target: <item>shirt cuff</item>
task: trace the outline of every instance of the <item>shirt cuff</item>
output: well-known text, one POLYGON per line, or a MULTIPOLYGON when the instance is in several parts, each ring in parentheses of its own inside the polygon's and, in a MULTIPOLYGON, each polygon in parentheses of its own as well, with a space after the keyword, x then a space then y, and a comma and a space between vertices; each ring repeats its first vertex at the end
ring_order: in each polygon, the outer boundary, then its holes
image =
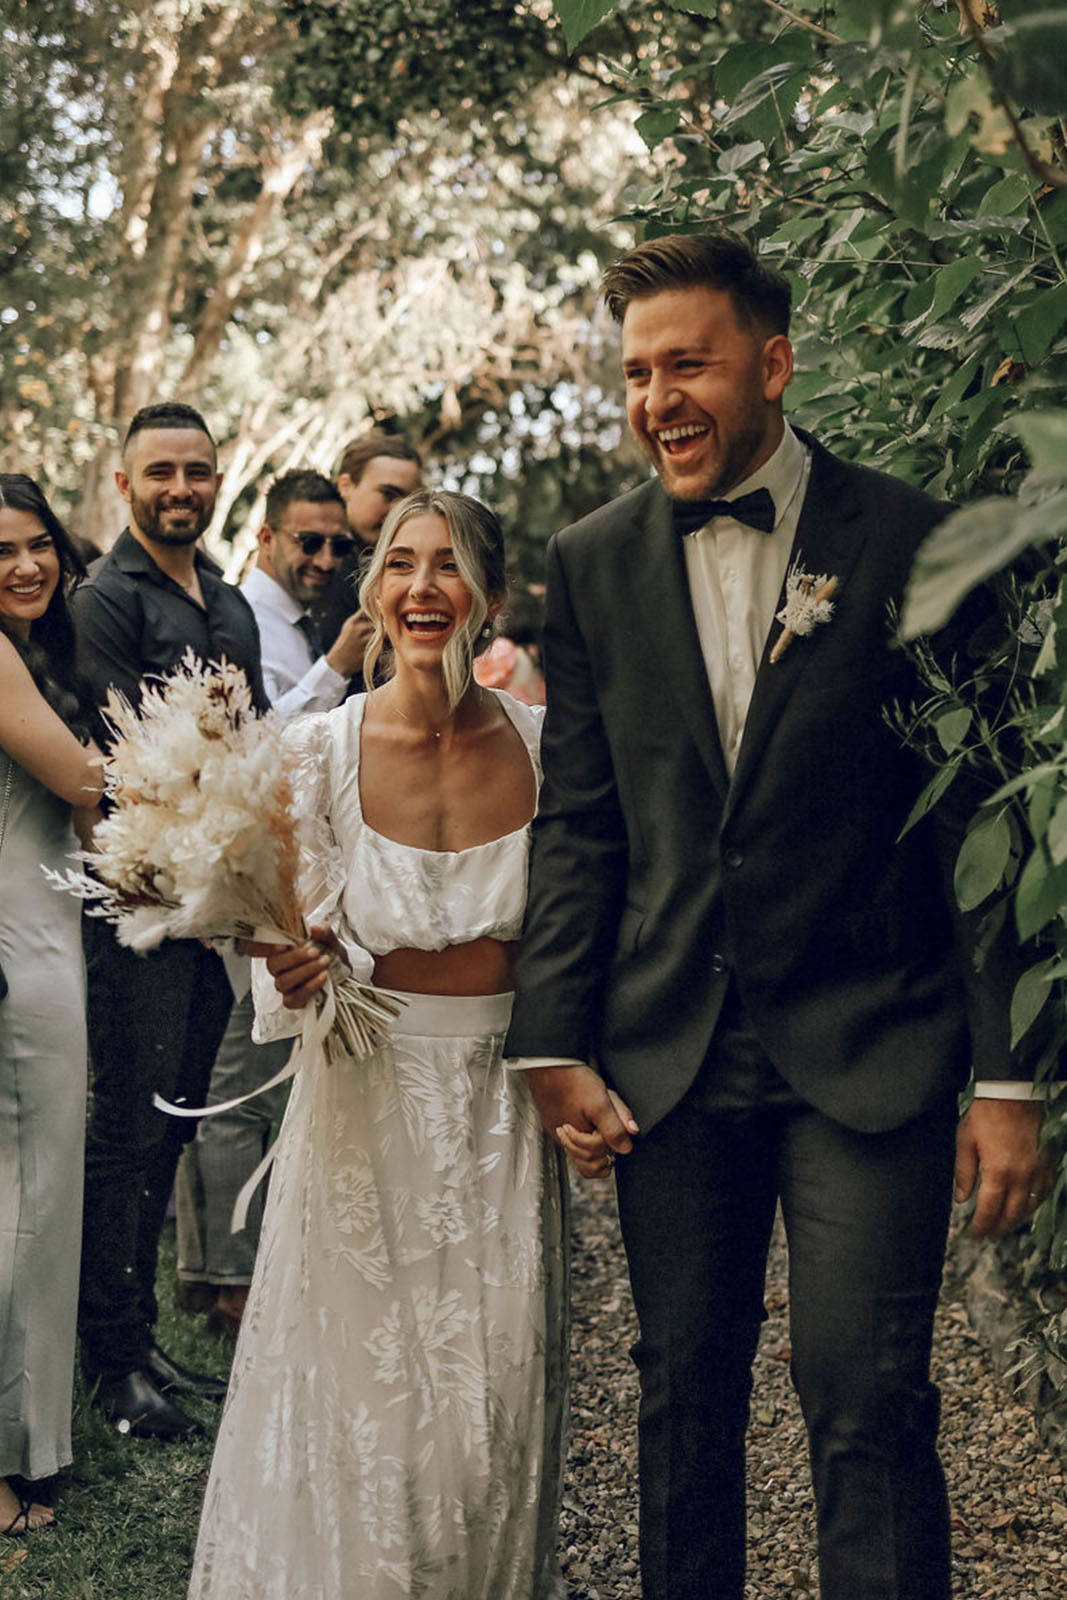
POLYGON ((1030 1101, 1043 1101, 1048 1098, 1049 1086, 1046 1082, 1037 1083, 1027 1080, 984 1080, 974 1082, 974 1098, 983 1098, 1030 1101))
POLYGON ((576 1058, 541 1057, 516 1057, 504 1058, 503 1065, 507 1070, 516 1071, 525 1071, 539 1068, 561 1066, 571 1067, 586 1066, 586 1062, 576 1058))
POLYGON ((341 703, 349 681, 337 673, 321 655, 307 670, 298 682, 280 693, 277 681, 268 669, 264 668, 264 678, 267 694, 275 711, 286 720, 308 712, 330 711, 341 703))
POLYGON ((349 679, 335 670, 329 663, 324 653, 313 664, 308 676, 318 671, 322 686, 328 689, 339 693, 347 687, 349 679))

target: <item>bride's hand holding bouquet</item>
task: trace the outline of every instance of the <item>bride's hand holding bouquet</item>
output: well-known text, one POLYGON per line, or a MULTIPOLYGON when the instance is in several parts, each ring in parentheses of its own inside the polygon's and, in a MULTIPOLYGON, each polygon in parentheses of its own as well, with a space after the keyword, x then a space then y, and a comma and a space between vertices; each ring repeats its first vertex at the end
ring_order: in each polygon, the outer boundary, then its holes
POLYGON ((312 925, 308 930, 308 941, 302 944, 284 947, 251 940, 238 940, 238 948, 241 954, 263 958, 287 1009, 301 1009, 313 1002, 326 986, 332 967, 336 961, 348 968, 348 958, 340 941, 331 929, 322 925, 312 925))

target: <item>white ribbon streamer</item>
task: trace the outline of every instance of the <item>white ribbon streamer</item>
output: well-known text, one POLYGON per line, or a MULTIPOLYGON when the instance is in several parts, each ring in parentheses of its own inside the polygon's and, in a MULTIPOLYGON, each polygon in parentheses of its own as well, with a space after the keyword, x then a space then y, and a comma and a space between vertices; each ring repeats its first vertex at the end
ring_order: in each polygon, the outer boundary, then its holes
MULTIPOLYGON (((322 993, 322 1005, 305 1007, 300 1034, 285 1066, 266 1081, 244 1094, 206 1107, 194 1108, 172 1104, 157 1094, 153 1095, 153 1107, 170 1115, 186 1118, 210 1117, 235 1109, 294 1077, 301 1067, 310 1067, 319 1054, 325 1067, 329 1062, 328 1039, 338 1019, 338 1004, 331 975, 322 993)), ((252 1196, 272 1165, 277 1147, 276 1140, 238 1193, 231 1219, 231 1232, 238 1232, 244 1227, 252 1196)), ((394 1019, 401 1007, 391 996, 378 995, 363 985, 358 1001, 383 1022, 394 1019)), ((374 1041, 365 1029, 360 1029, 361 1042, 367 1043, 366 1055, 374 1046, 374 1041)))

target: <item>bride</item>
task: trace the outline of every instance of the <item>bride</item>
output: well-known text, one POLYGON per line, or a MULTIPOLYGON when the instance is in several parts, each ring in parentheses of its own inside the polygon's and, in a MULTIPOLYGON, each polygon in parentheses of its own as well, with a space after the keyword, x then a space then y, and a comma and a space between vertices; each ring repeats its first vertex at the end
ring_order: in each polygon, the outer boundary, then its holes
POLYGON ((418 491, 389 514, 359 597, 376 628, 364 671, 369 684, 388 640, 395 668, 384 685, 288 729, 304 840, 301 887, 314 942, 255 963, 259 1038, 292 1034, 337 959, 404 1001, 390 1044, 370 1057, 299 1072, 278 1143, 260 1249, 203 1510, 189 1600, 547 1600, 564 1594, 554 1554, 565 1381, 564 1243, 559 1158, 542 1130, 524 1079, 500 1061, 511 1004, 510 961, 523 916, 529 824, 537 802, 539 711, 472 681, 472 661, 506 595, 500 524, 481 504, 463 495, 418 491))

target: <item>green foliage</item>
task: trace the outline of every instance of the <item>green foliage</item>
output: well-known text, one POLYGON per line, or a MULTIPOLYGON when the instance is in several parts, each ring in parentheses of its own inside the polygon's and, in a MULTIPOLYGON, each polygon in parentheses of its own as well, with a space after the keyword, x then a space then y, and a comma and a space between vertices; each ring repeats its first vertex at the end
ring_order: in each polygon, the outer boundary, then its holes
POLYGON ((955 865, 955 891, 960 908, 966 912, 976 908, 1001 887, 1011 855, 1012 833, 1005 810, 1001 809, 979 818, 966 837, 955 865))
POLYGON ((359 154, 361 139, 393 136, 401 123, 430 112, 447 116, 459 108, 483 117, 533 89, 558 64, 552 51, 553 33, 531 9, 512 0, 477 0, 476 4, 458 5, 452 0, 318 0, 285 0, 278 10, 292 22, 296 40, 278 63, 279 99, 288 110, 301 115, 325 104, 333 108, 336 121, 336 153, 359 154))
POLYGON ((1032 9, 1032 0, 1008 0, 999 7, 1005 24, 1004 37, 1008 47, 996 57, 993 76, 998 87, 1015 102, 1026 105, 1036 112, 1059 115, 1067 108, 1067 19, 1061 6, 1051 5, 1032 9))
MULTIPOLYGON (((910 635, 932 632, 946 623, 966 594, 1030 547, 1067 535, 1067 485, 1041 499, 1045 481, 1036 472, 1024 479, 1018 497, 997 496, 982 499, 950 515, 921 547, 912 578, 904 616, 905 631, 910 635)), ((1067 424, 1067 416, 1056 412, 1055 417, 1067 424)))
POLYGON ((617 9, 616 0, 569 0, 568 4, 557 6, 561 16, 568 45, 572 47, 578 43, 607 15, 617 9))
POLYGON ((47 417, 67 440, 78 434, 86 413, 70 399, 71 347, 86 337, 86 310, 94 291, 86 256, 98 226, 91 214, 91 196, 104 165, 113 126, 99 105, 90 108, 84 97, 112 40, 120 7, 104 3, 88 11, 75 0, 55 0, 45 7, 30 0, 7 0, 0 29, 0 278, 0 417, 4 417, 7 449, 47 417))
MULTIPOLYGON (((625 218, 648 235, 721 222, 754 234, 794 284, 798 375, 790 395, 791 410, 834 448, 952 497, 972 498, 976 484, 998 493, 1009 484, 1018 453, 1008 423, 1061 385, 1067 356, 1067 279, 1059 246, 1067 234, 1067 193, 1042 179, 1029 160, 1056 168, 1061 135, 1045 114, 1056 89, 1014 107, 1019 140, 998 98, 1003 83, 1028 84, 1029 39, 1067 20, 1064 6, 1012 17, 982 44, 991 62, 961 29, 957 6, 930 1, 905 7, 869 0, 772 8, 753 0, 732 5, 680 6, 660 14, 659 38, 642 36, 640 61, 615 72, 640 109, 639 132, 668 163, 643 189, 636 187, 625 218), (682 12, 706 16, 687 56, 679 63, 673 33, 695 25, 682 12)), ((556 5, 572 38, 593 21, 591 9, 563 0, 556 5)), ((633 28, 648 8, 615 6, 633 28)))

